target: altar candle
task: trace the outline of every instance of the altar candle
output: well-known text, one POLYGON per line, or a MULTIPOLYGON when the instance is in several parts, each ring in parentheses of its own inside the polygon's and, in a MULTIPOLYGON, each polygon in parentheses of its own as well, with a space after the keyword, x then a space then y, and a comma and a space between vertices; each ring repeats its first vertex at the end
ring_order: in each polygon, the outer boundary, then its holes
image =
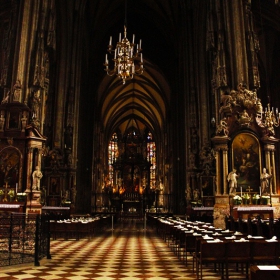
POLYGON ((261 195, 261 187, 259 187, 260 192, 259 190, 260 197, 261 195))
POLYGON ((18 184, 17 182, 16 185, 16 193, 17 195, 18 184))
POLYGON ((242 187, 240 187, 241 191, 241 198, 242 196, 242 187))

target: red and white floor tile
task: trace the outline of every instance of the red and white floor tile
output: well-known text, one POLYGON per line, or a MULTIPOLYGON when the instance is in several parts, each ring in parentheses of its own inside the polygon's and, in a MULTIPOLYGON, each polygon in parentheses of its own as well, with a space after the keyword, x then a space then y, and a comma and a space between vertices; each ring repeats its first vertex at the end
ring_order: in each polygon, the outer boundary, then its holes
MULTIPOLYGON (((179 279, 196 279, 196 275, 192 271, 192 257, 189 256, 188 266, 177 258, 163 240, 151 229, 143 230, 143 225, 125 228, 122 224, 122 227, 96 234, 91 240, 86 239, 76 240, 67 240, 60 239, 51 241, 51 259, 44 259, 40 261, 40 266, 35 266, 32 264, 26 264, 9 267, 4 267, 0 268, 0 279, 50 279, 84 280, 88 279, 105 280, 114 280, 119 279, 123 280, 138 279, 158 280, 179 279)), ((219 279, 222 277, 213 271, 211 266, 203 271, 203 279, 219 279)), ((245 274, 241 277, 237 275, 234 279, 245 279, 245 274)))

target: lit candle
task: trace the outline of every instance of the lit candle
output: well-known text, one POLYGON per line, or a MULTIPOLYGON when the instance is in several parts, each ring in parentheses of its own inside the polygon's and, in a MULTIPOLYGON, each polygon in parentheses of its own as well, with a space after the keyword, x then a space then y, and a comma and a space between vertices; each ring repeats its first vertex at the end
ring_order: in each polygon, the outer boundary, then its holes
POLYGON ((112 36, 110 36, 109 44, 111 47, 112 43, 112 36))
POLYGON ((133 44, 134 44, 135 38, 135 34, 133 34, 132 43, 133 44))

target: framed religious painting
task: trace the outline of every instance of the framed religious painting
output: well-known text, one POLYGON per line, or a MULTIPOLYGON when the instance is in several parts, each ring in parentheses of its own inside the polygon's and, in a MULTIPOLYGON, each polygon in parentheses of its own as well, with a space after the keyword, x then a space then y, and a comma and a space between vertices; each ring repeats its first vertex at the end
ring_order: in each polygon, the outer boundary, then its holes
POLYGON ((52 176, 54 177, 49 177, 49 195, 55 195, 59 196, 59 195, 61 196, 62 195, 61 191, 62 193, 62 188, 61 177, 57 176, 52 176))
POLYGON ((18 111, 10 111, 8 114, 7 129, 14 130, 19 130, 20 128, 20 115, 18 111))
POLYGON ((259 192, 260 181, 261 159, 261 152, 259 140, 252 134, 247 132, 238 134, 233 140, 232 143, 232 169, 235 169, 238 176, 237 179, 237 192, 259 192))
POLYGON ((210 196, 214 196, 215 192, 214 187, 214 176, 202 176, 200 177, 201 191, 201 196, 203 197, 210 196))

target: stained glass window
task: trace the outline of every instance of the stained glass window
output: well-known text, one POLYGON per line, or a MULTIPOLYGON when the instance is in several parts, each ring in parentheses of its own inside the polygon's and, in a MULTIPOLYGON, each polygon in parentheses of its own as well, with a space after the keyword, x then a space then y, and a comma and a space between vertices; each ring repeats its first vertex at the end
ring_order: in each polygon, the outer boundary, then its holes
POLYGON ((156 187, 156 145, 153 139, 153 136, 151 132, 149 132, 147 136, 147 160, 151 163, 150 170, 150 187, 151 189, 155 189, 156 187))
POLYGON ((110 143, 109 141, 108 152, 108 160, 109 168, 108 175, 110 184, 113 186, 114 171, 113 166, 112 164, 115 162, 118 156, 118 140, 117 133, 114 133, 111 138, 110 143))

